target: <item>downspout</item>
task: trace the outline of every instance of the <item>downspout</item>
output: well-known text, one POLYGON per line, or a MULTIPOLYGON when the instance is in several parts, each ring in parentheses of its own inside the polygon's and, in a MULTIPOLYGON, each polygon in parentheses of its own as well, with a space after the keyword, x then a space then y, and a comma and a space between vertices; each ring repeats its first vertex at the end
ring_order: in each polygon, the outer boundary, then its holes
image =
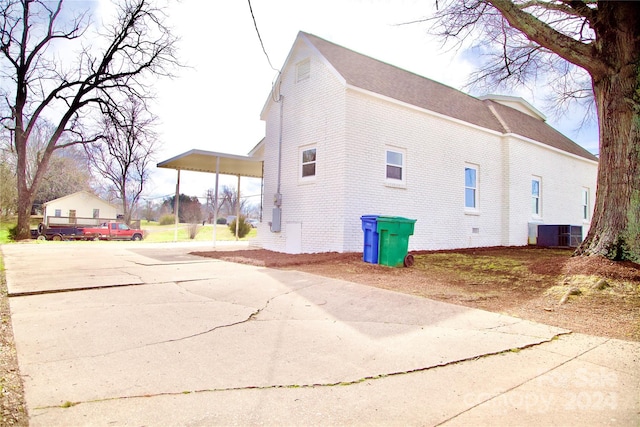
POLYGON ((260 208, 259 219, 260 223, 261 223, 263 219, 264 199, 264 161, 262 161, 262 165, 261 178, 260 199, 260 208))
POLYGON ((277 183, 277 188, 274 197, 274 205, 271 224, 271 232, 281 232, 281 205, 282 201, 281 188, 282 149, 283 131, 283 111, 284 97, 280 95, 277 102, 280 102, 279 122, 280 130, 279 128, 278 151, 277 183))
POLYGON ((278 159, 277 182, 277 195, 280 196, 281 184, 281 169, 282 149, 283 127, 283 112, 284 96, 280 95, 279 100, 280 105, 279 124, 279 130, 278 153, 278 159))

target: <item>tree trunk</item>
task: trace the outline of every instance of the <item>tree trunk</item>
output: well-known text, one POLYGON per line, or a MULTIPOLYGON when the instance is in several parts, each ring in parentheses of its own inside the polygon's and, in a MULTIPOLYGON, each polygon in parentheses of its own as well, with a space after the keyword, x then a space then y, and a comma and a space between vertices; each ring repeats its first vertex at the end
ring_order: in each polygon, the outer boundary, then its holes
POLYGON ((16 240, 22 240, 30 238, 30 220, 32 204, 29 195, 23 196, 24 192, 19 190, 18 203, 18 217, 16 235, 16 240))
POLYGON ((21 115, 16 118, 16 124, 14 136, 15 140, 14 145, 17 155, 16 177, 18 194, 18 202, 16 240, 30 239, 30 218, 32 205, 33 201, 31 192, 27 184, 27 173, 26 169, 27 161, 26 138, 24 134, 21 115))
POLYGON ((590 232, 576 253, 585 255, 598 254, 616 260, 627 260, 640 261, 640 115, 630 100, 628 90, 621 90, 631 84, 637 88, 636 75, 625 76, 627 85, 621 84, 623 79, 621 76, 603 80, 594 85, 599 114, 600 128, 600 163, 598 171, 597 197, 590 232))
POLYGON ((636 5, 619 2, 599 2, 600 12, 605 12, 600 28, 596 28, 598 32, 601 54, 611 66, 611 72, 592 76, 600 129, 600 155, 597 185, 597 197, 591 227, 585 240, 575 253, 579 255, 602 255, 614 260, 631 260, 640 263, 640 38, 638 34, 639 19, 634 12, 636 5))

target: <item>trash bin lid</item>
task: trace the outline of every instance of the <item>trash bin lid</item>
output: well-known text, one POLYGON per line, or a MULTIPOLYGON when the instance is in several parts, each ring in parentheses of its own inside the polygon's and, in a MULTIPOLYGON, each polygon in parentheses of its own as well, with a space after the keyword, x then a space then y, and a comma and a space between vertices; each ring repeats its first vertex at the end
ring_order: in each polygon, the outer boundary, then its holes
POLYGON ((378 218, 381 215, 377 215, 372 214, 368 215, 363 215, 361 216, 361 220, 366 220, 378 218))
POLYGON ((377 219, 378 222, 389 222, 408 223, 414 223, 418 220, 397 216, 379 216, 377 219))

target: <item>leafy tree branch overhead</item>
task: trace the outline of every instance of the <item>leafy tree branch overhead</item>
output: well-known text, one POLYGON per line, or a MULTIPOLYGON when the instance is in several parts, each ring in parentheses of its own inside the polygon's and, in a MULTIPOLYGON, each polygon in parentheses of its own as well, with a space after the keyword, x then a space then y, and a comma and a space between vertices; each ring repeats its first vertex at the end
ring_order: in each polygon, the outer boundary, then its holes
POLYGON ((103 136, 99 128, 94 126, 107 111, 118 111, 122 104, 117 101, 125 97, 142 101, 154 95, 151 86, 155 77, 170 75, 178 64, 175 48, 177 41, 165 23, 164 11, 151 0, 124 0, 116 4, 117 12, 113 22, 96 30, 90 10, 80 9, 84 4, 73 2, 29 0, 4 1, 0 11, 0 71, 5 78, 4 109, 1 120, 2 124, 11 134, 17 159, 16 170, 18 198, 17 238, 29 238, 29 215, 35 196, 55 150, 72 145, 101 141, 103 136), (28 147, 32 142, 32 134, 42 120, 51 120, 54 129, 44 146, 31 176, 27 173, 28 147), (59 54, 63 52, 78 52, 74 61, 64 61, 59 54))
POLYGON ((612 259, 625 259, 640 261, 640 2, 579 0, 437 0, 438 12, 431 21, 431 31, 448 42, 468 43, 485 54, 482 67, 472 77, 472 82, 487 88, 504 88, 542 79, 558 83, 555 87, 560 89, 559 100, 594 97, 599 127, 599 154, 598 185, 593 217, 588 235, 575 255, 602 255, 612 259), (586 90, 573 84, 581 80, 572 73, 572 66, 588 78, 589 86, 586 90))

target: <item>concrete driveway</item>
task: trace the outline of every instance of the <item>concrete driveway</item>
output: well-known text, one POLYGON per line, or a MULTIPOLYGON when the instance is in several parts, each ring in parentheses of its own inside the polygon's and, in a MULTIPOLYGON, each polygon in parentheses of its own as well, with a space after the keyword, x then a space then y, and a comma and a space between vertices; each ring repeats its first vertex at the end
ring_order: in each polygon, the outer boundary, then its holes
POLYGON ((640 418, 639 343, 581 335, 519 319, 294 271, 282 271, 199 258, 187 252, 211 248, 185 244, 149 244, 142 242, 46 242, 0 246, 4 257, 18 357, 32 426, 113 425, 516 425, 638 425, 640 418))

